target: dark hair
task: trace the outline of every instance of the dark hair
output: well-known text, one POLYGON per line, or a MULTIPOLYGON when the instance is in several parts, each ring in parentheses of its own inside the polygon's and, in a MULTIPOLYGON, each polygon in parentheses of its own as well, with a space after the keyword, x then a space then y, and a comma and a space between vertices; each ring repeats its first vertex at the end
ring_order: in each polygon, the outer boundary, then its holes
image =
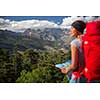
POLYGON ((77 30, 82 33, 83 33, 83 32, 86 27, 86 23, 80 20, 76 20, 78 21, 73 22, 71 26, 72 26, 77 30))

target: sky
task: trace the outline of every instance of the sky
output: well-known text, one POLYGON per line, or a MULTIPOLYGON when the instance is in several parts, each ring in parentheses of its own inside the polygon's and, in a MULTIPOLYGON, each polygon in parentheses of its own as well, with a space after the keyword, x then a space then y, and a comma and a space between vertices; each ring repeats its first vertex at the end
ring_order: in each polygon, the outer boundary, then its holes
POLYGON ((72 22, 74 22, 76 20, 82 20, 86 22, 96 20, 100 20, 100 16, 0 16, 0 29, 4 30, 6 30, 4 29, 13 31, 18 32, 22 32, 29 28, 33 29, 34 28, 62 28, 62 29, 66 28, 70 28, 72 22))
POLYGON ((40 20, 46 20, 54 22, 58 24, 59 24, 63 21, 61 20, 67 17, 70 17, 68 16, 0 16, 2 18, 6 19, 10 19, 12 22, 14 20, 15 21, 28 20, 33 20, 31 19, 40 20))

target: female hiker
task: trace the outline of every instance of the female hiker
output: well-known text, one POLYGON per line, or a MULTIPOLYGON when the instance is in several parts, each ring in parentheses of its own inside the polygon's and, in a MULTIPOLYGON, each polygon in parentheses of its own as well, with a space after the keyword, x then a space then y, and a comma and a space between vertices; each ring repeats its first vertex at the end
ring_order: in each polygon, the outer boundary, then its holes
POLYGON ((82 35, 86 26, 85 22, 84 22, 80 20, 77 20, 71 24, 70 33, 71 37, 72 36, 76 38, 70 43, 71 47, 71 59, 72 63, 66 68, 62 67, 64 68, 61 68, 61 72, 65 74, 67 74, 72 71, 72 74, 69 81, 70 83, 74 83, 85 82, 85 80, 83 79, 86 79, 82 77, 81 72, 82 74, 82 69, 83 69, 85 65, 84 60, 84 55, 82 47, 82 38, 81 40, 82 36, 82 35))

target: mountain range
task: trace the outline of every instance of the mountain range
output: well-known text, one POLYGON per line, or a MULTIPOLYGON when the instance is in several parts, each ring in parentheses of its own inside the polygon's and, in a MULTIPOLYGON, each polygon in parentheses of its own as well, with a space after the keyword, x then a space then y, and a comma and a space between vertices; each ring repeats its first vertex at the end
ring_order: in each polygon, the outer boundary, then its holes
POLYGON ((0 30, 0 48, 5 48, 11 50, 15 49, 20 50, 22 51, 27 49, 29 48, 33 48, 37 50, 45 50, 50 49, 48 50, 63 49, 68 49, 69 45, 69 43, 71 40, 70 36, 68 35, 70 34, 66 34, 70 31, 67 29, 63 29, 65 30, 58 28, 52 28, 36 29, 31 29, 29 28, 27 29, 23 32, 15 32, 7 30, 0 30))

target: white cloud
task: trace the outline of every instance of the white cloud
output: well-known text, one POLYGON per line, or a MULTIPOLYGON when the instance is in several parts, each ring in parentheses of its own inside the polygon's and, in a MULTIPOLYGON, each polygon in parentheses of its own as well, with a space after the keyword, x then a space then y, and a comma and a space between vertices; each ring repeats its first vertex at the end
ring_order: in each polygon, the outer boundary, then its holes
POLYGON ((66 28, 70 27, 71 23, 75 21, 76 20, 84 20, 84 19, 83 15, 82 17, 72 16, 73 17, 68 17, 64 18, 62 23, 61 24, 61 28, 66 28))
POLYGON ((45 20, 31 20, 17 21, 11 21, 7 19, 8 20, 5 20, 1 18, 0 19, 0 29, 7 29, 13 31, 18 31, 16 32, 21 31, 23 31, 28 28, 45 28, 43 27, 48 28, 55 28, 53 27, 57 28, 58 26, 56 23, 45 20))
POLYGON ((89 16, 85 17, 85 18, 87 22, 92 21, 98 19, 96 17, 92 16, 89 16))
POLYGON ((2 18, 0 18, 0 27, 4 27, 8 26, 10 21, 8 20, 9 19, 5 20, 2 18))
POLYGON ((82 17, 84 16, 77 17, 79 16, 70 16, 72 17, 68 17, 64 18, 60 26, 62 28, 70 28, 71 23, 75 21, 76 20, 83 20, 85 22, 89 22, 95 20, 100 20, 100 17, 90 16, 82 17))
POLYGON ((63 19, 61 24, 57 24, 53 22, 51 22, 47 20, 30 20, 16 21, 11 21, 8 19, 6 19, 0 18, 0 29, 8 29, 9 30, 18 32, 19 31, 23 31, 28 28, 70 28, 71 23, 76 20, 83 20, 87 22, 89 21, 96 20, 100 20, 100 17, 88 16, 85 17, 81 16, 80 17, 76 16, 70 16, 72 17, 67 17, 63 19))

